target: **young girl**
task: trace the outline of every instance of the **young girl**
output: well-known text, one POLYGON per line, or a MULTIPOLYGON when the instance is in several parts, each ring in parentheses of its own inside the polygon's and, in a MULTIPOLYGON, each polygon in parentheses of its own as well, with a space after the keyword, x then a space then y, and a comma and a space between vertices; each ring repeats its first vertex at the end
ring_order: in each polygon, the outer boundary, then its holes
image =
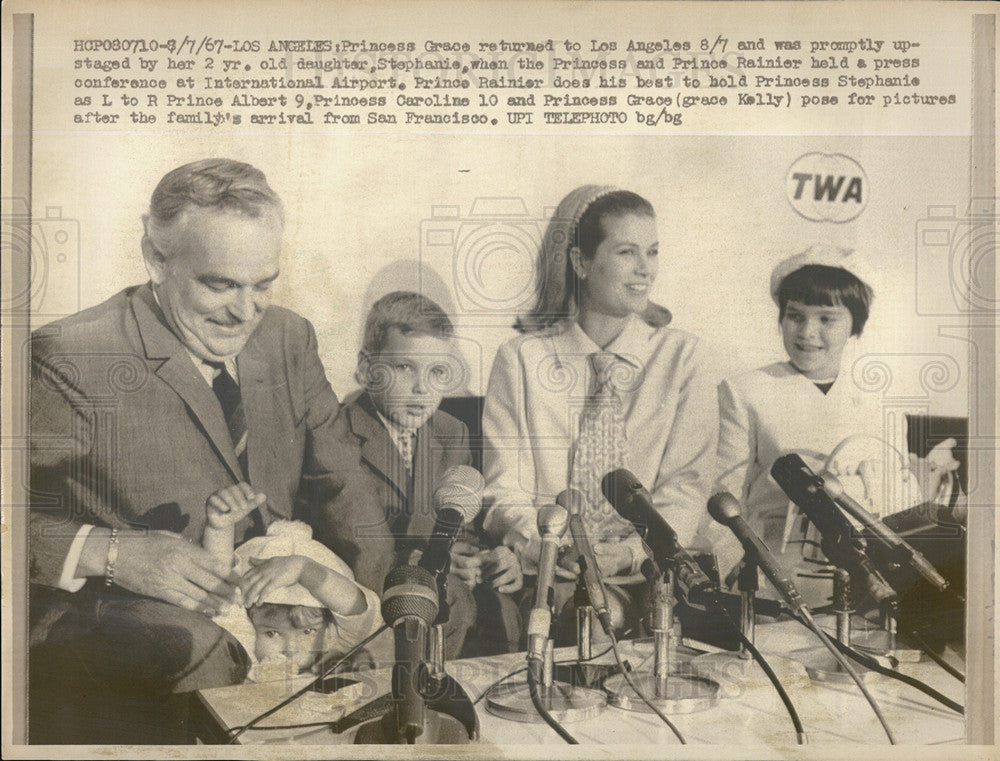
MULTIPOLYGON (((858 388, 845 364, 849 346, 863 333, 873 298, 864 263, 853 252, 829 247, 815 247, 781 262, 771 276, 771 294, 778 307, 778 322, 788 359, 724 381, 719 387, 720 431, 718 451, 720 474, 715 490, 728 490, 743 502, 745 518, 791 571, 812 572, 821 566, 804 561, 805 556, 823 560, 805 546, 797 526, 798 512, 769 473, 775 460, 794 451, 817 473, 836 476, 850 496, 876 514, 890 514, 919 502, 920 490, 909 475, 904 415, 884 415, 876 398, 858 388)), ((720 564, 723 574, 741 558, 743 552, 728 537, 719 544, 720 564)), ((825 580, 816 586, 814 603, 824 603, 830 584, 825 580)))
MULTIPOLYGON (((638 194, 593 184, 575 189, 560 203, 548 227, 538 255, 536 304, 515 326, 522 334, 499 348, 489 381, 483 414, 486 530, 520 556, 524 568, 535 569, 541 543, 536 524, 537 510, 571 485, 586 495, 582 518, 616 607, 634 623, 643 610, 632 603, 644 554, 638 535, 613 509, 601 494, 601 478, 613 468, 629 468, 650 491, 656 508, 667 518, 685 545, 691 540, 705 509, 714 458, 717 414, 714 382, 705 373, 698 338, 667 326, 672 315, 649 298, 660 267, 659 238, 653 206, 638 194)), ((555 603, 558 608, 571 595, 576 572, 575 555, 568 551, 563 557, 555 603)))
POLYGON ((234 572, 241 577, 242 604, 223 611, 215 621, 235 635, 251 655, 254 664, 247 679, 254 681, 267 681, 319 670, 325 662, 344 654, 381 625, 377 594, 357 584, 349 567, 325 546, 313 540, 310 526, 297 521, 277 521, 269 526, 266 536, 252 538, 233 551, 234 525, 266 499, 244 482, 216 491, 206 502, 207 521, 202 545, 215 554, 233 558, 234 572))

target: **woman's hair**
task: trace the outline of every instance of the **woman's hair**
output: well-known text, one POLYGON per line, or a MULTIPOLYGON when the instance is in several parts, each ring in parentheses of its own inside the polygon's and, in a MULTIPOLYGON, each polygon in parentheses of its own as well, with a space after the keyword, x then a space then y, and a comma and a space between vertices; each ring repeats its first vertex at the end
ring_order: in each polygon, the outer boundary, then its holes
MULTIPOLYGON (((606 236, 605 219, 630 215, 655 217, 655 212, 650 202, 634 192, 596 186, 584 186, 575 190, 565 198, 550 221, 543 241, 540 247, 536 265, 536 293, 535 304, 527 314, 517 319, 514 326, 519 332, 526 333, 540 330, 577 315, 581 283, 571 262, 570 251, 576 247, 584 259, 591 259, 606 236)), ((656 327, 667 325, 671 316, 667 309, 650 302, 642 316, 645 321, 656 327)))
POLYGON ((619 190, 601 196, 588 205, 580 217, 572 245, 579 248, 584 258, 589 259, 593 257, 597 248, 607 235, 603 221, 610 217, 621 217, 630 214, 655 218, 655 211, 648 200, 631 191, 619 190))
POLYGON ((296 629, 315 628, 329 623, 334 619, 331 611, 325 608, 300 605, 290 605, 275 603, 260 603, 247 609, 247 613, 252 623, 257 625, 259 621, 263 624, 265 619, 290 621, 296 629))
POLYGON ((842 305, 848 309, 852 318, 852 336, 860 336, 867 321, 873 296, 872 289, 852 273, 843 268, 809 263, 786 276, 778 288, 779 322, 783 320, 788 302, 793 301, 812 306, 829 306, 842 305))

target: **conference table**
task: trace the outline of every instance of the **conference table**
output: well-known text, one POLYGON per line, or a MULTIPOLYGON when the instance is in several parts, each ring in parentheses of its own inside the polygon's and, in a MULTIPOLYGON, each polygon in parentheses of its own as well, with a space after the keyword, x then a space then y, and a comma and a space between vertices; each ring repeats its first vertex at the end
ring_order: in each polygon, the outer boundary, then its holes
MULTIPOLYGON (((797 744, 793 724, 775 689, 755 668, 745 669, 736 654, 724 653, 692 661, 695 652, 680 644, 672 661, 679 671, 695 670, 703 677, 708 675, 719 685, 714 700, 692 702, 693 712, 682 707, 668 715, 689 744, 785 747, 797 744)), ((887 736, 872 709, 853 682, 810 677, 797 659, 802 654, 815 658, 821 647, 814 634, 792 619, 757 624, 755 643, 774 665, 802 721, 809 745, 855 744, 887 745, 887 736)), ((390 689, 390 667, 351 674, 358 682, 328 694, 310 691, 237 738, 239 744, 337 745, 354 743, 357 727, 336 735, 328 725, 390 689)), ((898 744, 927 745, 965 743, 964 717, 911 686, 869 671, 865 682, 884 714, 898 744)), ((524 652, 448 662, 447 670, 475 701, 480 724, 479 744, 491 746, 565 744, 547 724, 509 720, 487 710, 484 690, 525 665, 524 652)), ((311 677, 295 677, 266 682, 203 690, 198 693, 198 738, 204 743, 227 742, 233 729, 241 727, 309 683, 311 677)), ((595 716, 563 725, 583 745, 648 746, 677 745, 677 736, 654 714, 608 706, 595 716)), ((900 661, 898 670, 927 684, 959 704, 964 704, 964 684, 930 659, 900 661)), ((621 641, 620 652, 635 674, 652 669, 652 644, 647 640, 621 641)), ((576 660, 576 648, 555 649, 556 663, 576 660)), ((818 624, 832 635, 834 626, 832 617, 817 617, 818 624)), ((608 652, 592 662, 614 664, 613 656, 608 652)), ((523 670, 508 681, 525 680, 523 670)), ((956 664, 960 661, 949 651, 944 654, 956 664)))

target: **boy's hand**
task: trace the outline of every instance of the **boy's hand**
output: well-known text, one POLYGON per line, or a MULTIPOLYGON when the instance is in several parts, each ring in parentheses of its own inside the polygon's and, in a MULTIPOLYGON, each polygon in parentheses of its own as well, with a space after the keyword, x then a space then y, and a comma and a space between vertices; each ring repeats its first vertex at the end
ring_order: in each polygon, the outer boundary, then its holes
POLYGON ((250 558, 251 569, 243 577, 243 589, 244 603, 247 607, 260 603, 270 590, 291 586, 300 582, 304 570, 311 561, 303 556, 293 555, 274 557, 268 559, 250 558))
POLYGON ((456 541, 452 547, 450 555, 451 559, 451 572, 457 576, 470 588, 475 587, 482 579, 481 569, 483 562, 484 553, 480 552, 475 546, 463 541, 456 541))
POLYGON ((502 593, 511 594, 521 589, 523 585, 523 575, 521 566, 517 557, 511 549, 504 546, 483 552, 483 580, 489 582, 492 588, 502 593))
POLYGON ((249 484, 243 482, 220 489, 212 494, 205 503, 207 524, 212 528, 219 529, 233 526, 253 510, 263 505, 266 501, 266 495, 253 489, 249 484))

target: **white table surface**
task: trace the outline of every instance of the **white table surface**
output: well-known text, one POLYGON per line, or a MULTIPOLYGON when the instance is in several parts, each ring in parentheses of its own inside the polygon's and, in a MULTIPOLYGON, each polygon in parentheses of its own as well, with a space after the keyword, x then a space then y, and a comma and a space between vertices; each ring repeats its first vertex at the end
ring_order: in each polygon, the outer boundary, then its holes
MULTIPOLYGON (((713 706, 694 713, 669 715, 690 744, 793 746, 796 742, 792 723, 772 685, 761 678, 743 678, 734 657, 719 677, 719 698, 713 706)), ((833 743, 887 744, 886 737, 874 713, 853 682, 841 684, 808 680, 798 662, 777 660, 776 669, 800 716, 810 745, 833 743)), ((965 743, 964 718, 910 686, 874 674, 866 682, 900 744, 931 745, 965 743)), ((308 694, 261 723, 266 726, 334 721, 388 690, 390 671, 386 668, 355 675, 362 682, 331 695, 308 694)), ((609 707, 594 718, 564 725, 583 744, 670 745, 679 741, 657 716, 609 707)), ((211 716, 223 730, 242 725, 306 684, 309 679, 301 677, 283 681, 204 690, 198 695, 211 716)), ((564 743, 548 725, 516 722, 490 714, 481 700, 477 705, 482 743, 499 745, 564 743)), ((524 653, 450 662, 446 669, 475 700, 489 684, 525 664, 524 653)), ((792 620, 757 625, 756 644, 764 654, 777 658, 803 648, 822 647, 811 633, 792 620)), ((242 743, 330 745, 352 743, 356 729, 334 735, 327 727, 294 729, 250 730, 237 740, 242 743)), ((898 669, 926 683, 959 703, 964 703, 964 686, 934 663, 926 659, 916 663, 901 663, 898 669)), ((651 647, 646 643, 622 642, 622 654, 636 671, 651 668, 651 647)), ((575 648, 556 650, 556 661, 575 657, 575 648)), ((821 624, 829 631, 833 621, 821 619, 821 624)), ((609 655, 600 662, 613 662, 609 655)))

